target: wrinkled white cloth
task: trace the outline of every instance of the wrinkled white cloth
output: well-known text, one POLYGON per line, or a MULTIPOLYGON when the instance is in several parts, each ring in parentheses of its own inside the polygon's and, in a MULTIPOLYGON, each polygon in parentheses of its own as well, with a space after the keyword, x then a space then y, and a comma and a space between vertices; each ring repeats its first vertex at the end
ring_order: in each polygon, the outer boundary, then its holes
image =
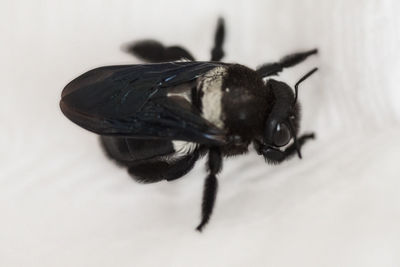
POLYGON ((0 4, 0 77, 0 266, 119 266, 364 266, 400 266, 400 126, 399 122, 400 110, 400 33, 400 2, 395 0, 344 0, 218 1, 131 1, 125 0, 103 1, 5 1, 0 4), (303 114, 302 131, 316 131, 318 139, 303 148, 303 161, 296 158, 278 166, 270 166, 252 151, 248 155, 226 160, 221 174, 219 192, 211 221, 202 234, 193 230, 200 219, 200 208, 203 182, 206 174, 203 160, 199 161, 193 171, 180 180, 147 185, 134 183, 125 170, 116 166, 103 155, 96 136, 74 125, 61 114, 58 106, 61 90, 71 79, 92 68, 105 65, 136 63, 140 61, 120 51, 121 45, 130 41, 146 38, 156 38, 168 45, 183 44, 200 60, 208 60, 217 19, 220 15, 226 18, 227 38, 225 45, 227 62, 237 62, 253 68, 263 63, 274 61, 289 53, 318 47, 320 54, 293 68, 286 70, 279 78, 292 84, 315 65, 321 70, 300 86, 300 98, 303 114))

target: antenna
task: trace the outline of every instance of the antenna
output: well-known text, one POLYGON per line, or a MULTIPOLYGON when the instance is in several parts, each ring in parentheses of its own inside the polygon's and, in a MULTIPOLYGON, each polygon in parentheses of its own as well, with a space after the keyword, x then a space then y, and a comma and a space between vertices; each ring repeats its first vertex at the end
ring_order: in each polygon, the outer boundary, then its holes
POLYGON ((319 69, 317 68, 315 68, 313 69, 306 74, 301 78, 300 79, 295 85, 295 94, 294 105, 297 101, 298 95, 298 86, 305 80, 309 77, 315 72, 319 69))

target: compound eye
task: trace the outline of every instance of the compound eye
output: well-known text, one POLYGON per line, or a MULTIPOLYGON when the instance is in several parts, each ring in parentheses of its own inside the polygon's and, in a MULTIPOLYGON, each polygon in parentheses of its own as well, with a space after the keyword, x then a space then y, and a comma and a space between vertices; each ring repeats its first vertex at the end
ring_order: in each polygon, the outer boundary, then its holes
POLYGON ((273 138, 274 145, 275 145, 278 147, 284 146, 284 145, 288 144, 291 138, 291 133, 289 127, 284 123, 278 123, 274 133, 273 138))

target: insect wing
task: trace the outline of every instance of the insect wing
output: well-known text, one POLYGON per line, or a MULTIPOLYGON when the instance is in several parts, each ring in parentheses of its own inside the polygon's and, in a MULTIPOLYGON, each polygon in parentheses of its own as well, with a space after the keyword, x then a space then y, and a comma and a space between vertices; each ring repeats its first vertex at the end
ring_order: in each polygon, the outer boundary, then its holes
POLYGON ((126 136, 132 138, 182 140, 216 145, 224 143, 224 132, 200 116, 200 111, 192 107, 186 108, 178 103, 172 98, 167 97, 168 91, 175 87, 185 85, 190 86, 190 82, 218 65, 217 63, 203 62, 171 62, 169 63, 133 65, 101 67, 87 72, 70 82, 63 90, 60 105, 62 111, 71 121, 88 130, 101 135, 111 135, 126 136))

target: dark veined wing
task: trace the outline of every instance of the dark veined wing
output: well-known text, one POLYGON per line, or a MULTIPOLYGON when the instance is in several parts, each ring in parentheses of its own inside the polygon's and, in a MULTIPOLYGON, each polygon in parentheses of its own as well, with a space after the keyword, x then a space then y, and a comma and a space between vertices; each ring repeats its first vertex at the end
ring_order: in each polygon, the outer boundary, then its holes
POLYGON ((204 62, 170 62, 168 63, 114 66, 101 67, 87 72, 70 82, 63 90, 60 105, 62 111, 71 121, 88 130, 101 135, 114 135, 146 139, 153 138, 158 139, 183 140, 207 144, 220 145, 224 143, 224 132, 202 117, 199 110, 191 106, 180 105, 173 97, 167 97, 168 92, 174 88, 192 82, 198 77, 215 67, 220 66, 220 63, 204 62))

